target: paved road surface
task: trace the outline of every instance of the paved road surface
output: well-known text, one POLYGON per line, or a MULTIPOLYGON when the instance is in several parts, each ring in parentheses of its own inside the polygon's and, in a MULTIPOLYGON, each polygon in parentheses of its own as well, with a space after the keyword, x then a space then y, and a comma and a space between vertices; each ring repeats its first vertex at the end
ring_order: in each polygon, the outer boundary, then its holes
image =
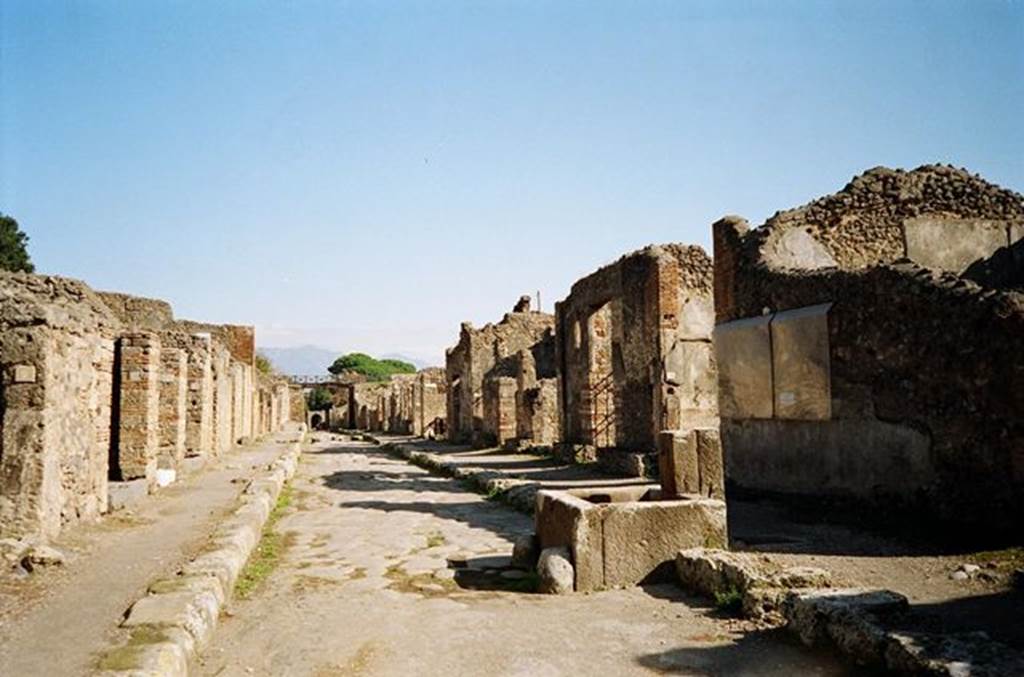
POLYGON ((714 612, 686 599, 672 585, 557 597, 509 591, 517 582, 485 570, 501 569, 515 536, 532 530, 530 518, 463 488, 457 481, 433 476, 364 442, 324 442, 305 453, 293 485, 293 508, 277 525, 289 544, 279 567, 250 600, 235 601, 193 672, 205 675, 519 675, 523 676, 669 674, 716 675, 853 675, 829 656, 807 651, 779 632, 758 632, 738 621, 714 618, 714 612), (468 557, 474 569, 453 579, 446 558, 456 554, 468 557))

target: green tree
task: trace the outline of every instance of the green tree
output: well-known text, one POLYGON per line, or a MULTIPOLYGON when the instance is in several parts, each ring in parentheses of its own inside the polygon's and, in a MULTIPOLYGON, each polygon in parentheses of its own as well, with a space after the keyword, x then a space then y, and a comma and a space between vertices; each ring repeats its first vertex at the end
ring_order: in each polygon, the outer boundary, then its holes
POLYGON ((346 372, 352 372, 361 374, 373 381, 380 381, 387 380, 392 374, 411 373, 416 373, 416 367, 412 364, 400 360, 390 359, 379 360, 363 353, 350 353, 340 357, 328 368, 329 372, 336 375, 346 372))
POLYGON ((255 366, 258 372, 264 375, 269 376, 275 372, 272 362, 264 354, 257 353, 255 359, 255 366))
POLYGON ((0 213, 0 269, 12 271, 34 272, 34 268, 27 251, 28 236, 20 230, 18 223, 15 219, 0 213))
POLYGON ((333 405, 333 399, 330 391, 326 388, 317 386, 307 394, 307 408, 311 411, 318 411, 330 409, 333 405))

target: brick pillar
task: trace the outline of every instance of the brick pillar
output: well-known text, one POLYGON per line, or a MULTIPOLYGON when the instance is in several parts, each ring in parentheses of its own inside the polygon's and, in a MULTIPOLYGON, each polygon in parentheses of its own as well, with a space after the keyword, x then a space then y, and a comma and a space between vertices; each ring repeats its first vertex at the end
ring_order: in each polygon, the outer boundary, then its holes
POLYGON ((713 224, 714 296, 714 302, 716 314, 716 323, 722 323, 734 319, 736 300, 736 279, 742 256, 741 240, 750 228, 746 220, 736 216, 726 216, 713 224))
POLYGON ((209 339, 194 337, 187 357, 186 436, 186 456, 199 456, 213 453, 214 423, 214 386, 209 339))
POLYGON ((119 341, 120 353, 120 368, 118 468, 121 480, 127 480, 141 478, 154 479, 157 463, 159 408, 160 341, 156 335, 148 332, 138 332, 122 336, 119 341))
POLYGON ((161 468, 176 469, 185 455, 186 448, 187 398, 187 355, 184 350, 163 346, 160 351, 159 404, 159 444, 158 463, 161 468))

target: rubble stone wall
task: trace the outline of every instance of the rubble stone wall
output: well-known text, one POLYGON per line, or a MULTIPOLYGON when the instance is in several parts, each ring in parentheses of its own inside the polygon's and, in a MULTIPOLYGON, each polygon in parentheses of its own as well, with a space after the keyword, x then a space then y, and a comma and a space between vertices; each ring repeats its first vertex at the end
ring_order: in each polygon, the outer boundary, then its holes
POLYGON ((159 392, 159 431, 158 464, 160 468, 176 469, 186 455, 187 405, 188 381, 187 374, 187 354, 184 350, 169 345, 165 342, 161 346, 160 359, 159 392))
MULTIPOLYGON (((552 315, 529 310, 529 299, 524 297, 512 312, 506 314, 500 322, 476 329, 469 323, 462 323, 459 343, 446 352, 446 364, 448 395, 448 432, 450 439, 478 444, 494 441, 498 437, 497 418, 485 416, 485 398, 488 392, 496 394, 501 389, 485 387, 485 380, 506 377, 516 378, 518 367, 517 353, 523 349, 532 351, 539 372, 553 376, 553 339, 554 319, 552 315)), ((496 403, 491 403, 488 410, 497 411, 501 407, 496 403)))
MULTIPOLYGON (((256 422, 256 384, 244 369, 252 364, 252 329, 176 321, 167 302, 110 292, 95 292, 82 282, 59 277, 0 272, 0 537, 54 537, 68 524, 96 517, 108 510, 109 481, 139 479, 152 484, 158 464, 174 469, 185 454, 211 453, 219 445, 230 448, 232 428, 267 431, 267 421, 256 422), (235 408, 230 376, 241 367, 239 410, 235 408)), ((271 392, 269 406, 288 407, 287 388, 271 392)))
POLYGON ((438 368, 428 368, 420 371, 417 376, 416 389, 417 404, 415 408, 416 422, 413 432, 417 435, 439 438, 446 435, 446 413, 447 397, 445 379, 445 370, 438 368))
MULTIPOLYGON (((741 219, 731 217, 714 224, 718 325, 715 338, 721 377, 722 436, 729 482, 741 488, 765 492, 848 500, 892 510, 900 507, 969 529, 972 534, 1019 531, 1024 505, 1024 355, 1020 350, 1024 333, 1024 295, 1009 288, 983 287, 936 264, 931 270, 904 258, 893 230, 893 213, 962 224, 973 218, 1013 218, 1024 212, 1021 196, 983 183, 961 170, 949 171, 928 167, 908 173, 873 170, 850 186, 882 185, 882 192, 871 191, 871 210, 861 209, 859 198, 841 193, 811 205, 847 203, 852 214, 834 213, 810 231, 842 266, 783 266, 762 246, 790 220, 775 216, 765 227, 750 231, 741 219), (936 189, 938 176, 952 182, 947 192, 936 189)), ((948 232, 950 249, 961 250, 955 229, 948 232)), ((972 228, 964 229, 967 240, 976 236, 972 228)), ((806 218, 792 226, 805 229, 806 218)))

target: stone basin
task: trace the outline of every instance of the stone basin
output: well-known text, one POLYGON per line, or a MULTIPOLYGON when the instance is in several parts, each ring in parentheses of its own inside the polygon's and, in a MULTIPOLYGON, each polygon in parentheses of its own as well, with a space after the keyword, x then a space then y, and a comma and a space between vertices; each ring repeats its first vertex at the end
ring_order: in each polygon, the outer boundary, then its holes
POLYGON ((605 487, 564 490, 542 490, 537 493, 535 516, 536 535, 541 549, 563 546, 569 548, 574 564, 575 590, 581 592, 620 587, 672 578, 675 555, 681 550, 693 547, 726 548, 727 544, 726 503, 722 500, 690 494, 665 499, 658 484, 625 487, 605 487))

